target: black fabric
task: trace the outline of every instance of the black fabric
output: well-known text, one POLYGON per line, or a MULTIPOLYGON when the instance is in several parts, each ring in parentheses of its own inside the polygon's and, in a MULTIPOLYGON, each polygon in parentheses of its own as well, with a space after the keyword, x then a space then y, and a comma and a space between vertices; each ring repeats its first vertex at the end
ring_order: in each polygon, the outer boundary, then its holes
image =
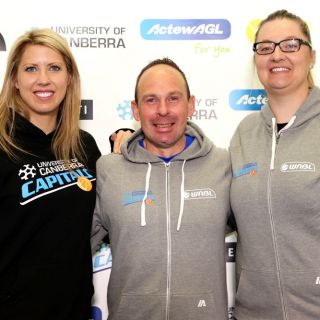
POLYGON ((286 123, 277 123, 277 128, 278 132, 288 124, 286 123))
POLYGON ((20 115, 16 114, 16 128, 14 135, 16 141, 32 154, 19 153, 19 158, 15 161, 9 158, 4 152, 0 150, 0 212, 1 216, 0 231, 0 246, 1 250, 0 269, 0 320, 86 320, 90 318, 91 297, 93 293, 92 278, 92 262, 90 244, 90 232, 95 200, 95 163, 101 154, 94 139, 88 132, 80 131, 83 145, 87 158, 84 166, 78 159, 70 159, 71 172, 67 167, 65 162, 55 158, 51 151, 52 133, 47 135, 20 115), (91 191, 84 191, 77 185, 79 176, 87 177, 87 184, 92 184, 91 191))

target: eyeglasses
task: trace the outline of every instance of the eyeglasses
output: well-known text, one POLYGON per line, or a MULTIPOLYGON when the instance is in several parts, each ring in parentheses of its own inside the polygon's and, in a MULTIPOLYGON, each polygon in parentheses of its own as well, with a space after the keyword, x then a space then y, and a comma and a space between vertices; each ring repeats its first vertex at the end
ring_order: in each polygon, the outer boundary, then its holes
POLYGON ((300 50, 301 45, 306 45, 312 48, 311 44, 307 41, 301 39, 295 38, 291 38, 293 39, 286 39, 281 41, 277 43, 276 42, 268 41, 257 42, 253 44, 253 51, 260 55, 265 55, 272 54, 275 50, 276 46, 280 46, 279 47, 282 52, 296 52, 300 50))

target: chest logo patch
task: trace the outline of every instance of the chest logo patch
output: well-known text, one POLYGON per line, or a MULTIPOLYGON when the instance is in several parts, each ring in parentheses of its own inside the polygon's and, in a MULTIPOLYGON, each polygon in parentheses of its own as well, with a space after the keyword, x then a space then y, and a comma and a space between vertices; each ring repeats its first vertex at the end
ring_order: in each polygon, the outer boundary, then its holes
POLYGON ((193 200, 211 198, 216 198, 216 194, 215 191, 210 188, 205 188, 203 189, 185 190, 184 193, 184 199, 187 200, 193 200))
POLYGON ((310 171, 314 172, 315 170, 315 164, 314 164, 310 162, 286 162, 282 164, 281 164, 280 168, 281 172, 293 172, 310 171))
POLYGON ((88 192, 93 189, 92 182, 95 178, 85 166, 85 165, 78 161, 79 160, 75 158, 67 161, 62 160, 46 161, 42 161, 31 164, 23 164, 19 170, 18 175, 21 181, 21 195, 20 204, 24 205, 37 199, 66 188, 72 187, 73 185, 77 185, 82 190, 88 192))
POLYGON ((259 170, 258 165, 256 162, 251 162, 246 164, 245 164, 236 170, 235 170, 233 174, 233 178, 236 179, 242 176, 247 175, 252 176, 252 177, 256 175, 259 170))

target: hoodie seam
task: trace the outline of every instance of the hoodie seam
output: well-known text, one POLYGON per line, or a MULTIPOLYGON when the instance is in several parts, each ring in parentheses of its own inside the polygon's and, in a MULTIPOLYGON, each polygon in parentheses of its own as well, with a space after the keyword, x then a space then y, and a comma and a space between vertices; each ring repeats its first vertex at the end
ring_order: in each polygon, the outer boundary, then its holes
POLYGON ((272 176, 272 172, 273 171, 269 170, 268 181, 268 211, 270 222, 271 231, 273 243, 274 253, 275 258, 276 262, 276 272, 279 292, 280 294, 281 305, 282 309, 283 317, 284 320, 288 320, 287 303, 285 297, 284 289, 282 283, 281 269, 277 239, 276 230, 275 230, 273 213, 272 206, 271 185, 272 176))

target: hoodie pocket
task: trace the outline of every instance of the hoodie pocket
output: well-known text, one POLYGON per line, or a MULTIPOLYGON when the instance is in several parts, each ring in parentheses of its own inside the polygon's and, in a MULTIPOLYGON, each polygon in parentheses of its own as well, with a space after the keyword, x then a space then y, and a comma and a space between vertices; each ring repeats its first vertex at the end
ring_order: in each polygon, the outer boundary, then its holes
POLYGON ((122 295, 120 302, 115 315, 110 314, 110 319, 119 320, 148 320, 165 319, 165 311, 166 313, 165 304, 165 296, 149 295, 122 295))
POLYGON ((320 270, 316 271, 302 272, 287 273, 283 276, 285 284, 286 290, 285 289, 288 308, 289 318, 294 320, 307 319, 320 319, 320 270))
MULTIPOLYGON (((213 294, 205 294, 200 296, 198 295, 180 295, 172 296, 169 305, 169 320, 227 320, 227 310, 226 306, 221 307, 221 313, 216 306, 213 294)), ((144 295, 122 295, 120 303, 116 315, 110 317, 111 319, 120 320, 159 320, 166 319, 166 296, 144 295)))
POLYGON ((236 296, 235 313, 235 317, 241 319, 257 319, 261 320, 282 319, 283 315, 282 316, 281 300, 278 282, 275 272, 269 272, 251 271, 242 269, 239 279, 236 296))

